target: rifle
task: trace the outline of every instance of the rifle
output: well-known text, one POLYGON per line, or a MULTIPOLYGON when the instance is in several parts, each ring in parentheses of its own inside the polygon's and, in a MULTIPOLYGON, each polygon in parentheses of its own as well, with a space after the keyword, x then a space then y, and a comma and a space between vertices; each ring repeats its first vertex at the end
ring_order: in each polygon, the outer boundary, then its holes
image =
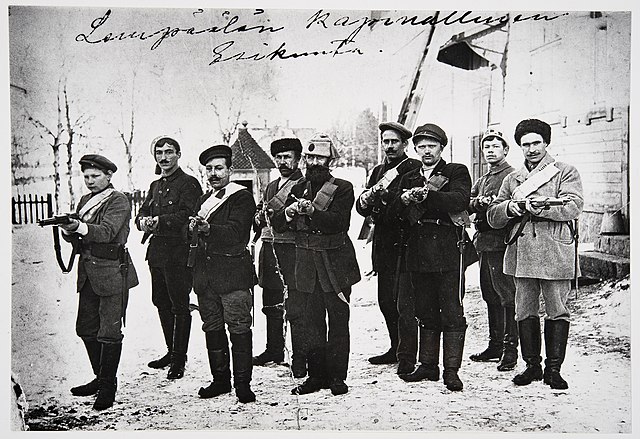
POLYGON ((54 226, 70 224, 74 220, 80 220, 78 213, 68 213, 54 216, 50 218, 42 219, 37 221, 39 226, 43 227, 46 226, 54 226))
POLYGON ((525 209, 526 203, 528 200, 532 207, 543 208, 543 210, 547 210, 552 206, 562 206, 566 204, 569 200, 562 198, 543 197, 545 198, 532 198, 526 199, 510 200, 517 204, 521 209, 525 209))

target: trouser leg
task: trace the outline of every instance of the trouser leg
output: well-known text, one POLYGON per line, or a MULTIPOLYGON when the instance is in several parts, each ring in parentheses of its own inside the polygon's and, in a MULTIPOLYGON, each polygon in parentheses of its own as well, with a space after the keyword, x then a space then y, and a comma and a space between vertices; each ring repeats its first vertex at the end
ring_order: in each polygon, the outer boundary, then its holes
POLYGON ((389 350, 382 354, 369 358, 369 362, 373 364, 389 364, 397 362, 398 334, 398 313, 397 298, 394 293, 396 277, 395 273, 391 272, 378 272, 378 302, 385 321, 390 341, 390 346, 389 350))
POLYGON ((416 319, 415 300, 416 300, 414 284, 412 282, 410 273, 400 273, 398 281, 399 285, 397 302, 398 312, 398 327, 399 341, 397 350, 398 368, 398 373, 409 373, 413 370, 415 366, 418 347, 418 327, 416 319))

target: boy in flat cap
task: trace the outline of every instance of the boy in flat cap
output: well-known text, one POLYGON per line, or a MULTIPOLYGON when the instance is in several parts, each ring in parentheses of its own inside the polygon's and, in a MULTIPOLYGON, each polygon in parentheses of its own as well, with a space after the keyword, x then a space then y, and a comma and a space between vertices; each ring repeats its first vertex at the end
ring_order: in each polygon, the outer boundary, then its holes
POLYGON ((193 287, 198 299, 200 316, 203 322, 210 369, 214 379, 210 385, 199 390, 199 396, 205 399, 231 392, 231 378, 229 348, 226 326, 230 335, 233 360, 233 381, 236 395, 241 403, 255 402, 255 395, 250 387, 252 372, 252 350, 251 311, 253 302, 251 289, 255 284, 256 275, 250 253, 247 249, 256 208, 253 196, 244 186, 230 181, 232 170, 232 149, 226 145, 215 145, 202 152, 199 158, 201 164, 205 167, 208 180, 212 189, 199 198, 194 209, 194 216, 189 225, 190 235, 197 233, 198 241, 193 276, 193 287))
MULTIPOLYGON (((400 376, 403 380, 411 382, 427 379, 436 382, 439 378, 439 358, 441 333, 443 344, 444 383, 450 391, 461 391, 463 385, 458 375, 463 353, 466 325, 462 301, 464 292, 464 268, 478 258, 471 245, 459 245, 467 240, 465 228, 469 216, 465 218, 470 199, 471 180, 467 167, 461 164, 445 162, 441 155, 448 141, 445 132, 436 124, 426 124, 417 128, 413 137, 414 147, 422 162, 422 167, 404 174, 400 183, 400 196, 393 202, 396 213, 403 220, 408 236, 405 259, 400 270, 408 273, 413 288, 404 288, 399 292, 398 303, 399 309, 413 306, 419 327, 419 365, 413 372, 400 376)), ((401 330, 400 339, 405 336, 401 330)))
POLYGON ((298 138, 282 138, 271 142, 271 153, 281 175, 268 184, 258 205, 254 220, 257 228, 261 229, 262 244, 259 256, 259 284, 263 290, 263 306, 262 311, 266 317, 266 351, 253 358, 253 364, 262 366, 270 362, 280 363, 284 361, 284 307, 286 307, 286 315, 291 324, 292 353, 291 366, 294 377, 301 378, 306 375, 306 362, 301 349, 303 335, 301 327, 303 309, 296 305, 299 301, 295 287, 294 269, 295 265, 295 235, 293 231, 275 232, 270 224, 271 215, 283 207, 293 186, 304 178, 298 164, 301 158, 302 144, 298 138), (287 298, 285 303, 283 279, 287 287, 287 298))
POLYGON ((60 226, 63 230, 65 240, 73 242, 80 255, 78 266, 77 289, 79 296, 76 333, 83 340, 95 378, 88 383, 71 389, 71 393, 76 396, 97 395, 93 405, 94 410, 105 410, 113 405, 117 388, 117 370, 120 361, 123 335, 121 329, 124 320, 129 288, 135 287, 138 283, 136 272, 125 246, 129 232, 129 222, 131 215, 129 201, 123 193, 116 191, 110 181, 117 168, 107 157, 96 154, 82 156, 80 162, 85 184, 91 193, 81 197, 77 210, 79 220, 74 219, 68 224, 60 226))
POLYGON ((171 365, 167 374, 167 379, 179 379, 184 376, 184 372, 191 326, 191 316, 189 306, 189 296, 192 286, 192 272, 186 265, 189 246, 185 239, 183 231, 202 191, 198 180, 181 169, 178 162, 181 155, 180 146, 177 141, 169 137, 161 136, 152 142, 151 151, 161 175, 159 179, 152 182, 146 197, 136 217, 135 223, 138 229, 144 232, 144 240, 151 235, 146 255, 150 270, 152 285, 152 302, 157 310, 167 350, 165 355, 148 363, 149 367, 158 369, 171 365))
POLYGON ((515 277, 516 290, 515 299, 515 311, 518 324, 521 352, 527 368, 512 379, 516 385, 526 385, 541 379, 553 389, 567 389, 569 384, 560 376, 560 369, 565 357, 570 315, 566 304, 572 279, 577 275, 575 239, 572 221, 576 220, 583 209, 583 193, 580 175, 574 166, 556 161, 547 151, 551 136, 551 127, 539 119, 525 119, 516 126, 514 137, 521 148, 525 159, 524 166, 506 177, 501 186, 498 196, 487 209, 488 224, 495 228, 505 227, 511 222, 514 226, 507 235, 507 247, 504 258, 504 272, 515 277), (546 355, 544 373, 541 366, 541 333, 539 313, 540 294, 544 297, 546 315, 544 326, 545 351, 546 355), (560 199, 564 204, 550 206, 543 203, 551 199, 560 199))
POLYGON ((516 366, 518 355, 517 351, 518 341, 517 325, 515 321, 515 285, 513 277, 503 273, 503 259, 506 246, 504 239, 507 229, 495 229, 487 223, 486 214, 487 207, 497 196, 501 185, 506 176, 515 170, 506 160, 509 147, 501 132, 489 128, 483 135, 481 142, 481 151, 490 168, 471 188, 471 202, 469 208, 469 213, 475 213, 475 221, 476 233, 474 237, 474 245, 479 255, 480 265, 480 285, 483 298, 487 305, 489 334, 489 345, 483 352, 471 355, 470 360, 480 362, 499 361, 497 368, 501 371, 511 370, 516 366))
POLYGON ((413 371, 416 359, 417 345, 417 334, 410 338, 411 325, 417 333, 414 315, 410 315, 405 320, 409 327, 405 329, 407 336, 399 346, 398 327, 397 291, 399 283, 397 265, 402 244, 401 229, 397 217, 393 215, 389 208, 391 202, 396 196, 401 177, 409 171, 421 167, 421 161, 406 156, 406 149, 412 132, 397 122, 386 122, 379 125, 381 141, 385 154, 384 162, 373 168, 365 190, 359 197, 356 203, 356 212, 365 217, 370 217, 374 223, 372 253, 373 270, 377 273, 378 285, 378 300, 380 309, 384 317, 390 340, 390 349, 385 353, 369 358, 371 364, 391 364, 400 361, 398 373, 408 373, 413 371))
POLYGON ((308 379, 291 391, 295 394, 307 394, 329 387, 333 395, 348 393, 348 388, 344 381, 347 376, 350 346, 349 323, 349 299, 352 285, 360 281, 360 273, 353 246, 347 234, 354 200, 353 185, 349 182, 330 175, 329 163, 339 155, 330 138, 325 134, 318 133, 305 145, 303 151, 306 168, 305 179, 294 186, 284 208, 274 214, 272 223, 275 231, 282 232, 289 230, 295 231, 296 260, 295 269, 296 289, 304 299, 304 328, 307 336, 303 347, 308 363, 308 379))

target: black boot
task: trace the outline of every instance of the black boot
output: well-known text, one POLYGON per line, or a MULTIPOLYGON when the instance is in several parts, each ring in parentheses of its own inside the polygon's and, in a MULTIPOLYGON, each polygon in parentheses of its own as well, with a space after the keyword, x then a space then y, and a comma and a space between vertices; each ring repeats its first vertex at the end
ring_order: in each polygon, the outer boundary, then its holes
POLYGON ((464 346, 465 335, 465 331, 458 332, 443 332, 443 362, 444 368, 443 377, 444 383, 449 391, 461 391, 463 388, 463 384, 458 375, 458 371, 461 365, 464 346))
POLYGON ((389 334, 390 342, 390 349, 386 352, 380 355, 374 356, 369 358, 368 361, 372 364, 378 365, 383 364, 393 364, 398 362, 397 356, 398 340, 398 326, 397 322, 387 321, 387 326, 389 334))
POLYGON ((402 380, 409 382, 415 382, 427 379, 431 381, 439 381, 439 363, 440 341, 441 334, 440 331, 430 330, 420 327, 419 357, 420 365, 412 372, 408 374, 403 374, 399 375, 402 380))
POLYGON ((504 310, 504 341, 502 357, 497 367, 498 371, 506 371, 513 370, 517 364, 518 354, 518 336, 517 323, 515 320, 515 306, 508 306, 503 308, 504 310))
POLYGON ((526 364, 526 369, 522 372, 514 377, 512 381, 517 385, 527 385, 534 381, 538 381, 542 379, 542 372, 541 363, 542 359, 540 355, 541 349, 541 339, 540 322, 539 317, 530 317, 518 322, 518 326, 520 342, 522 357, 526 364))
POLYGON ((185 315, 176 315, 175 318, 173 345, 171 356, 171 364, 167 376, 168 379, 181 379, 184 375, 185 365, 187 358, 188 345, 189 341, 192 318, 190 314, 185 315))
POLYGON ((163 357, 149 362, 147 367, 158 369, 168 366, 171 362, 171 354, 173 342, 174 326, 174 314, 170 311, 163 311, 159 310, 158 313, 163 334, 167 348, 167 353, 163 357))
POLYGON ((96 399, 93 406, 94 410, 103 410, 112 406, 114 401, 117 388, 117 371, 121 355, 122 343, 113 344, 107 343, 102 343, 100 366, 100 371, 98 376, 99 386, 96 399))
POLYGON ((266 344, 266 350, 257 356, 253 357, 253 365, 262 366, 270 362, 281 363, 284 361, 284 341, 283 326, 284 322, 283 318, 267 317, 266 324, 266 335, 267 339, 266 344))
POLYGON ((489 343, 487 348, 483 352, 471 355, 469 358, 473 361, 478 362, 482 362, 499 361, 502 355, 503 348, 504 328, 504 313, 503 308, 499 305, 491 304, 487 304, 489 335, 489 343))
POLYGON ((305 345, 304 334, 302 329, 302 325, 299 321, 298 323, 291 323, 290 328, 292 348, 291 359, 291 367, 294 378, 304 378, 307 374, 307 354, 305 350, 305 345))
POLYGON ((252 331, 241 334, 231 334, 233 365, 233 378, 236 396, 241 403, 254 402, 256 398, 250 387, 252 375, 252 331))
POLYGON ((71 388, 71 393, 75 396, 89 396, 97 393, 99 385, 98 377, 100 369, 101 343, 95 340, 89 340, 83 339, 84 344, 88 355, 95 378, 93 380, 86 384, 71 388))
POLYGON ((557 389, 561 390, 568 389, 567 383, 560 374, 560 369, 565 357, 569 329, 570 323, 565 320, 545 320, 544 326, 545 346, 545 352, 546 356, 544 374, 544 383, 549 385, 553 389, 557 389))
POLYGON ((307 358, 309 377, 301 384, 292 389, 291 393, 294 394, 302 395, 316 392, 324 388, 328 388, 329 384, 326 377, 325 358, 325 353, 324 349, 316 349, 308 353, 307 358))
POLYGON ((209 386, 200 388, 198 393, 201 398, 210 398, 231 392, 231 381, 230 360, 228 342, 226 331, 223 329, 218 331, 211 331, 205 333, 206 342, 209 364, 213 380, 209 386))

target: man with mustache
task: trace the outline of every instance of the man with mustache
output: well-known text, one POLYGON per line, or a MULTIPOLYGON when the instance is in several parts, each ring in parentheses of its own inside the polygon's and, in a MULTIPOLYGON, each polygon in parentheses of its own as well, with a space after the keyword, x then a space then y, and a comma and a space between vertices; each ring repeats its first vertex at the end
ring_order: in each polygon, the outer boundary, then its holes
POLYGON ((360 273, 353 246, 347 234, 354 200, 353 185, 349 182, 332 176, 329 167, 330 162, 339 156, 333 142, 326 134, 318 133, 305 145, 303 151, 306 168, 305 179, 294 186, 284 208, 274 214, 272 223, 275 231, 293 230, 295 234, 296 257, 295 274, 296 289, 304 301, 304 314, 305 342, 303 347, 308 363, 308 377, 304 383, 291 390, 293 394, 305 394, 315 392, 328 387, 334 396, 349 392, 346 383, 350 346, 349 323, 349 301, 352 285, 360 281, 360 273))
POLYGON ((565 357, 568 335, 570 314, 566 305, 571 285, 571 280, 579 274, 579 267, 576 263, 575 231, 572 223, 580 214, 584 204, 581 178, 575 166, 556 161, 547 151, 551 137, 551 125, 537 119, 525 119, 516 126, 514 136, 524 155, 525 161, 522 168, 508 175, 502 183, 498 196, 487 209, 487 217, 490 227, 503 228, 511 223, 504 259, 504 273, 515 277, 515 316, 518 326, 522 358, 526 364, 525 370, 515 376, 512 381, 517 385, 526 385, 542 379, 553 389, 568 389, 568 384, 560 374, 560 369, 565 357), (541 333, 539 311, 541 293, 544 298, 546 316, 544 321, 545 367, 543 372, 541 365, 541 333), (565 204, 543 208, 538 201, 556 197, 563 200, 565 204), (515 201, 525 200, 524 208, 515 201))
POLYGON ((254 221, 257 227, 261 229, 262 244, 259 256, 259 284, 263 290, 263 306, 262 311, 266 317, 266 351, 253 358, 253 364, 262 366, 270 362, 281 363, 284 359, 284 348, 285 342, 283 328, 285 306, 287 319, 291 324, 292 355, 291 366, 294 377, 301 378, 306 375, 306 363, 301 349, 302 339, 301 321, 303 310, 298 306, 299 294, 295 289, 294 269, 295 265, 295 233, 290 230, 280 233, 274 231, 270 224, 270 219, 274 212, 282 209, 293 186, 303 178, 299 163, 301 157, 302 145, 298 138, 281 138, 272 142, 270 149, 281 176, 268 184, 260 201, 254 221), (285 302, 283 279, 287 287, 287 297, 285 302))
POLYGON ((83 340, 95 377, 90 383, 71 388, 73 396, 97 396, 92 407, 96 410, 105 410, 113 405, 117 389, 117 371, 121 356, 123 335, 121 329, 124 322, 129 289, 139 284, 136 272, 125 246, 128 237, 131 212, 128 199, 123 193, 116 191, 110 181, 118 166, 102 155, 89 154, 81 157, 80 162, 85 184, 91 193, 81 197, 77 210, 80 220, 72 219, 69 224, 61 225, 64 239, 73 243, 80 256, 78 264, 77 287, 79 299, 75 333, 83 340))
POLYGON ((416 363, 417 341, 417 329, 413 312, 399 318, 397 302, 398 278, 397 265, 403 243, 400 225, 397 218, 389 209, 390 202, 395 198, 402 175, 421 166, 421 161, 406 156, 406 148, 412 133, 404 126, 396 122, 386 122, 379 125, 381 141, 385 154, 384 162, 376 166, 372 171, 365 191, 361 194, 356 203, 356 211, 364 217, 371 216, 374 223, 372 253, 373 270, 377 273, 378 284, 378 300, 380 309, 384 317, 390 340, 390 348, 387 352, 367 359, 371 364, 391 364, 399 361, 398 374, 404 374, 412 372, 416 363), (399 340, 398 331, 399 319, 405 327, 406 338, 399 340), (410 334, 413 327, 413 338, 410 334))
POLYGON ((257 283, 253 262, 247 247, 249 240, 256 208, 252 193, 243 186, 230 181, 232 170, 232 151, 228 145, 215 145, 202 152, 198 160, 205 168, 207 178, 212 189, 198 199, 188 228, 192 236, 197 230, 198 238, 193 277, 193 286, 198 298, 200 316, 203 322, 208 358, 213 380, 209 386, 201 388, 198 393, 201 398, 216 397, 231 391, 231 376, 229 350, 226 326, 230 335, 233 361, 233 382, 237 398, 242 403, 254 402, 256 397, 250 386, 252 375, 252 350, 251 311, 253 302, 251 288, 257 283))
POLYGON ((487 306, 489 333, 489 345, 483 352, 471 355, 470 359, 477 362, 500 361, 497 367, 500 372, 511 370, 516 366, 518 355, 517 351, 518 341, 517 325, 515 321, 515 285, 513 277, 503 273, 503 259, 506 246, 504 240, 507 229, 494 229, 487 223, 486 212, 488 205, 496 198, 501 185, 506 176, 515 170, 506 160, 509 147, 501 132, 489 128, 483 135, 481 141, 481 151, 490 168, 474 185, 471 190, 471 201, 468 212, 475 213, 475 221, 476 233, 474 237, 474 243, 480 259, 480 285, 483 298, 487 306))
POLYGON ((145 233, 142 241, 151 236, 146 255, 151 275, 152 301, 157 310, 167 350, 165 355, 148 363, 149 367, 159 369, 170 365, 167 375, 167 379, 181 379, 184 374, 191 324, 191 316, 189 306, 189 296, 192 286, 192 271, 186 266, 189 246, 185 239, 183 231, 202 191, 198 180, 181 169, 178 162, 181 156, 180 145, 173 138, 162 136, 152 141, 151 152, 156 162, 156 174, 162 175, 159 179, 152 182, 146 198, 139 211, 135 221, 137 228, 145 233))
POLYGON ((466 210, 470 200, 471 178, 465 165, 454 163, 446 163, 442 157, 442 153, 448 141, 446 134, 438 125, 428 123, 416 128, 413 138, 414 148, 422 162, 422 167, 406 173, 401 179, 399 196, 394 203, 395 211, 403 220, 408 236, 405 258, 401 270, 408 273, 413 288, 402 288, 398 298, 399 305, 407 301, 413 303, 419 327, 419 365, 413 372, 399 377, 406 381, 439 380, 439 358, 441 337, 443 348, 443 382, 450 391, 462 391, 463 384, 458 375, 463 353, 466 325, 462 301, 464 292, 464 268, 478 258, 471 245, 459 246, 466 241, 466 210))

